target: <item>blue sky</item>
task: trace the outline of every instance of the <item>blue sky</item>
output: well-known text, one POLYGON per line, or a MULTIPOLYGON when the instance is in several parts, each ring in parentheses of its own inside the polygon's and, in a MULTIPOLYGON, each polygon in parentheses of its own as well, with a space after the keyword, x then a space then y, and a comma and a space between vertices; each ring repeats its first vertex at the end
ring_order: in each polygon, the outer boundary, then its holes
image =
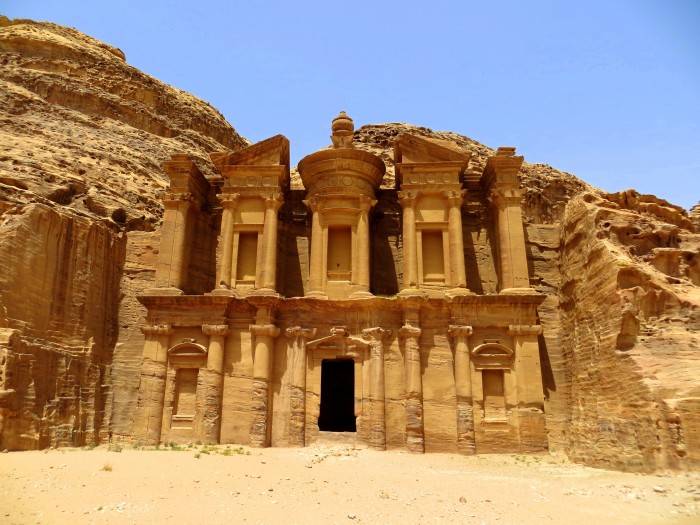
POLYGON ((192 93, 214 105, 240 133, 254 142, 282 132, 292 141, 292 161, 329 144, 330 120, 343 108, 359 125, 398 121, 466 135, 489 146, 512 145, 531 162, 542 162, 571 173, 604 190, 617 191, 632 187, 689 208, 700 200, 700 1, 593 0, 586 2, 540 1, 372 1, 334 2, 224 1, 210 0, 188 1, 0 0, 0 13, 13 18, 30 18, 68 25, 124 50, 128 63, 165 82, 192 93))

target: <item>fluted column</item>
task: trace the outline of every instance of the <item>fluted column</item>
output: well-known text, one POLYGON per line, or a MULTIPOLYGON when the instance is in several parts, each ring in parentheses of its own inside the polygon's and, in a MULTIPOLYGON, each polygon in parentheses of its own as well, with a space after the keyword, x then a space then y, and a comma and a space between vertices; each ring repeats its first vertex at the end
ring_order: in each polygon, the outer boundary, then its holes
POLYGON ((385 394, 384 352, 383 339, 392 332, 379 327, 374 327, 362 330, 363 339, 369 341, 370 361, 370 445, 373 449, 380 450, 386 450, 385 394))
POLYGON ((462 227, 461 206, 463 202, 463 191, 450 191, 444 193, 449 203, 448 220, 448 229, 450 264, 450 282, 451 286, 459 288, 467 288, 466 273, 464 255, 463 234, 462 227))
POLYGON ((281 194, 273 194, 265 199, 265 215, 263 229, 263 251, 264 257, 261 274, 261 287, 266 289, 275 290, 276 286, 277 243, 278 220, 277 213, 282 204, 281 194))
POLYGON ((415 192, 403 191, 398 192, 400 203, 403 209, 403 229, 402 233, 403 243, 403 258, 404 262, 403 269, 403 289, 417 287, 418 280, 417 273, 417 256, 415 214, 415 205, 417 196, 415 192))
POLYGON ((169 324, 155 325, 142 326, 141 330, 145 336, 144 349, 140 375, 139 397, 134 418, 134 433, 149 444, 157 444, 160 440, 163 416, 167 369, 167 353, 169 338, 173 331, 169 324))
POLYGON ((269 382, 272 363, 272 352, 275 338, 279 335, 279 328, 272 324, 250 325, 251 332, 255 338, 255 349, 253 371, 253 391, 251 408, 252 414, 252 422, 250 436, 250 445, 256 447, 269 447, 269 424, 271 397, 269 389, 269 382))
POLYGON ((191 209, 196 207, 198 201, 189 193, 172 193, 163 202, 165 207, 159 254, 158 264, 156 269, 155 288, 165 291, 169 289, 174 293, 181 293, 186 285, 186 275, 189 263, 189 252, 187 248, 188 219, 191 209))
POLYGON ((209 341, 207 361, 205 400, 202 422, 203 435, 207 442, 219 442, 221 423, 221 415, 223 392, 223 383, 224 377, 223 372, 225 339, 229 330, 227 325, 203 325, 202 329, 205 335, 209 335, 209 341))
POLYGON ((423 397, 420 350, 419 340, 422 332, 420 328, 406 325, 400 329, 399 334, 403 340, 404 346, 405 387, 406 403, 406 446, 409 451, 422 453, 425 451, 424 440, 423 397))
POLYGON ((472 326, 460 325, 451 325, 448 332, 450 336, 454 338, 455 352, 454 369, 457 403, 457 426, 458 450, 463 454, 475 454, 475 448, 472 389, 471 380, 471 370, 468 340, 473 331, 472 326))
POLYGON ((288 360, 288 367, 290 371, 290 419, 289 442, 291 446, 305 447, 306 399, 306 340, 314 336, 316 329, 306 329, 296 326, 285 329, 291 345, 291 350, 288 360))
POLYGON ((491 199, 496 207, 501 273, 501 292, 514 289, 519 290, 529 289, 529 277, 524 232, 521 213, 520 201, 523 191, 515 189, 507 189, 505 190, 492 190, 491 199))
POLYGON ((223 209, 222 216, 221 233, 219 249, 219 264, 217 268, 217 289, 229 289, 234 287, 235 283, 235 276, 232 275, 233 260, 233 244, 235 217, 235 210, 238 204, 239 194, 232 194, 223 194, 219 196, 223 209))
POLYGON ((357 247, 358 251, 357 258, 357 277, 356 282, 362 287, 361 292, 369 292, 370 286, 370 240, 369 217, 369 210, 377 201, 366 196, 360 196, 360 212, 357 230, 357 247))

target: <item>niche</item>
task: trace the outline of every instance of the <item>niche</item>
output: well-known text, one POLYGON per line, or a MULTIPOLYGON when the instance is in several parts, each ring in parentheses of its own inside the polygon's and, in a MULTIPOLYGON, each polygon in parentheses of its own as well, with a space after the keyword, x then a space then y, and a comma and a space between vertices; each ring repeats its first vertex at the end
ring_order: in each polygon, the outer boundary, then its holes
POLYGON ((257 258, 258 236, 257 232, 239 233, 238 256, 236 271, 236 284, 254 284, 256 277, 256 264, 257 258))
POLYGON ((176 375, 176 390, 174 402, 173 413, 176 416, 194 417, 196 406, 196 393, 198 373, 199 369, 195 368, 182 368, 177 370, 176 375))
POLYGON ((484 403, 484 416, 487 421, 501 421, 506 420, 504 386, 504 371, 499 369, 482 370, 483 397, 484 403))
POLYGON ((329 227, 328 232, 327 276, 329 281, 351 281, 352 275, 352 236, 351 229, 348 225, 347 227, 329 227))
POLYGON ((443 241, 443 231, 422 231, 422 252, 423 274, 423 282, 428 283, 444 283, 445 279, 443 241))

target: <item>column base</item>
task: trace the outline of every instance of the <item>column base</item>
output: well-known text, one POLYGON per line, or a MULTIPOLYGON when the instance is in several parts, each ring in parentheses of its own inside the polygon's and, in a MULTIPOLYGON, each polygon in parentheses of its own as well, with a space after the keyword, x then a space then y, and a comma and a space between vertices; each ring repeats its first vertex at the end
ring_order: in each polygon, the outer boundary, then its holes
POLYGON ((184 295, 184 292, 178 288, 172 287, 155 287, 148 290, 146 295, 165 296, 173 296, 184 295))
POLYGON ((503 289, 498 293, 501 295, 539 295, 539 291, 538 293, 535 289, 527 287, 529 288, 509 288, 503 289))
POLYGON ((367 291, 365 291, 359 290, 361 291, 356 291, 352 293, 349 297, 349 298, 353 300, 362 299, 368 299, 376 297, 371 293, 367 291))
POLYGON ((236 296, 238 295, 235 289, 223 288, 217 288, 213 290, 212 290, 209 295, 220 296, 236 296))
POLYGON ((457 287, 459 288, 453 288, 445 291, 445 297, 449 299, 460 296, 472 296, 476 295, 475 293, 466 288, 457 287))
POLYGON ((306 294, 305 293, 305 297, 310 298, 327 300, 328 298, 327 294, 323 292, 319 291, 311 291, 306 294))

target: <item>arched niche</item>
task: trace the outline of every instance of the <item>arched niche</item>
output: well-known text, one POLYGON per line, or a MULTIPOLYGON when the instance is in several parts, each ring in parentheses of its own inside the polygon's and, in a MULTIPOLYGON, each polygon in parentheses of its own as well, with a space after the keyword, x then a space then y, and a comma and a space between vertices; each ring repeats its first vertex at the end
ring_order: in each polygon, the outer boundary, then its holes
POLYGON ((488 342, 475 347, 471 352, 472 359, 477 370, 484 369, 510 369, 514 355, 513 350, 499 343, 492 342, 488 342))
POLYGON ((171 358, 205 358, 207 355, 207 348, 200 344, 193 342, 181 342, 171 347, 168 351, 168 356, 171 358))

